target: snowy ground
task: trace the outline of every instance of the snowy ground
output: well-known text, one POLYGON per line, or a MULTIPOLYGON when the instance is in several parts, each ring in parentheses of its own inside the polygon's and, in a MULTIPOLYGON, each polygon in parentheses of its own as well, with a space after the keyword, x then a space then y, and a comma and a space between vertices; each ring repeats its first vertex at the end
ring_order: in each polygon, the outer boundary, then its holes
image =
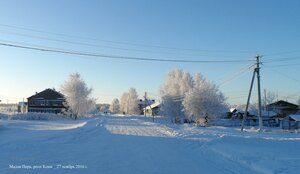
POLYGON ((0 120, 0 174, 21 173, 74 173, 133 174, 161 174, 204 173, 244 174, 257 173, 300 173, 300 133, 276 133, 266 132, 262 133, 250 132, 241 133, 234 128, 216 127, 199 128, 189 125, 178 125, 168 124, 161 119, 156 119, 156 123, 151 122, 151 118, 140 116, 123 117, 117 116, 101 116, 88 119, 76 120, 36 121, 0 120))

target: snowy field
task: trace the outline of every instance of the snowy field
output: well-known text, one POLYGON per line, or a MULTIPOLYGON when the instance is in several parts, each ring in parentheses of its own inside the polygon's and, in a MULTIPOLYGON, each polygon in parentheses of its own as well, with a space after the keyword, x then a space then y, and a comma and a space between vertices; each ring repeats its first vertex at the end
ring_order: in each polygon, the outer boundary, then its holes
POLYGON ((157 119, 154 124, 151 118, 146 118, 142 116, 100 116, 76 121, 70 120, 36 121, 32 120, 12 120, 0 119, 0 174, 45 173, 70 173, 87 174, 91 173, 110 174, 167 174, 200 173, 249 174, 255 173, 278 174, 282 173, 291 174, 300 174, 300 133, 248 132, 240 133, 238 128, 212 127, 203 128, 190 125, 180 125, 168 124, 164 119, 157 119))

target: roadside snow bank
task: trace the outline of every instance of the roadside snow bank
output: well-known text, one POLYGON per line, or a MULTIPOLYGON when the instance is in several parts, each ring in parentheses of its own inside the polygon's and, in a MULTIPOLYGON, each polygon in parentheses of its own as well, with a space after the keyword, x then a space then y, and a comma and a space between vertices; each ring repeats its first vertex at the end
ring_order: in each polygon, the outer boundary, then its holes
POLYGON ((70 119, 70 118, 65 116, 61 114, 42 113, 17 113, 19 114, 14 114, 10 115, 6 114, 2 114, 0 115, 0 119, 20 120, 57 120, 66 119, 70 119))
POLYGON ((63 130, 79 128, 84 126, 88 123, 85 121, 78 121, 70 120, 50 121, 39 121, 33 120, 35 121, 27 120, 0 120, 0 126, 1 124, 2 128, 11 129, 17 129, 36 130, 63 130))

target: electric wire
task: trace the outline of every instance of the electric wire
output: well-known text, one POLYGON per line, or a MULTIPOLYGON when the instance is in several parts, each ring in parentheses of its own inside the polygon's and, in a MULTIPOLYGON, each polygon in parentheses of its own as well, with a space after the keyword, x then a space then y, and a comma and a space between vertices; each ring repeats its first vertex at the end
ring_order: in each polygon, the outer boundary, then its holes
POLYGON ((114 41, 101 39, 97 39, 88 37, 77 36, 73 35, 64 34, 52 32, 39 30, 34 29, 25 27, 14 26, 12 25, 0 24, 0 26, 9 28, 13 28, 15 29, 28 31, 40 33, 53 35, 65 37, 70 38, 75 38, 83 40, 87 40, 94 41, 110 43, 117 44, 125 45, 129 45, 143 47, 148 47, 161 49, 178 50, 188 51, 199 52, 213 52, 224 53, 243 54, 247 54, 251 53, 252 54, 256 52, 254 51, 250 51, 230 50, 218 50, 198 49, 186 48, 172 47, 162 46, 156 45, 144 44, 128 42, 118 41, 114 41))
POLYGON ((16 48, 32 50, 46 52, 60 53, 65 54, 82 56, 95 57, 99 58, 116 59, 130 60, 147 61, 166 62, 185 63, 233 63, 240 63, 251 62, 254 60, 193 60, 173 59, 166 59, 154 58, 136 57, 132 57, 117 55, 108 55, 102 54, 90 53, 75 51, 70 51, 58 49, 52 49, 40 47, 35 47, 17 44, 15 44, 0 42, 0 46, 12 47, 16 48))
POLYGON ((141 52, 152 53, 167 54, 193 56, 207 56, 209 55, 197 54, 191 54, 179 52, 166 52, 160 51, 144 50, 140 49, 124 48, 111 46, 94 44, 82 42, 68 41, 70 40, 57 39, 46 37, 33 35, 16 33, 17 32, 6 31, 0 30, 0 33, 25 37, 29 38, 45 40, 50 41, 65 43, 69 44, 87 46, 91 47, 104 48, 113 49, 117 50, 130 51, 141 52))
MULTIPOLYGON (((278 71, 272 68, 272 67, 268 67, 271 68, 269 69, 276 73, 286 78, 288 78, 295 81, 295 82, 300 83, 300 80, 293 78, 286 74, 278 71)), ((269 66, 263 65, 267 67, 269 66)))
POLYGON ((236 72, 229 77, 218 84, 217 86, 219 86, 219 87, 225 84, 230 82, 235 79, 243 75, 245 74, 243 73, 247 73, 251 71, 251 68, 255 66, 255 64, 251 64, 249 67, 249 65, 244 68, 243 67, 240 71, 236 72))

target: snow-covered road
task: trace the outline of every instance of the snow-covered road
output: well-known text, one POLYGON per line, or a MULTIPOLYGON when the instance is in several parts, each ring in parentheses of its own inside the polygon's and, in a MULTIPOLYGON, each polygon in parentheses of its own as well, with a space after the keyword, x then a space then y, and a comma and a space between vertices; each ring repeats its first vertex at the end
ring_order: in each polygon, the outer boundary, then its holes
POLYGON ((154 124, 151 119, 140 116, 123 117, 117 116, 101 116, 89 119, 74 121, 70 120, 54 121, 10 121, 0 120, 0 173, 6 174, 13 173, 89 173, 117 174, 121 173, 132 174, 159 174, 170 173, 174 174, 191 173, 237 173, 241 174, 260 173, 300 173, 300 135, 296 133, 242 133, 232 128, 217 127, 199 128, 189 125, 179 125, 167 124, 158 118, 154 124))

